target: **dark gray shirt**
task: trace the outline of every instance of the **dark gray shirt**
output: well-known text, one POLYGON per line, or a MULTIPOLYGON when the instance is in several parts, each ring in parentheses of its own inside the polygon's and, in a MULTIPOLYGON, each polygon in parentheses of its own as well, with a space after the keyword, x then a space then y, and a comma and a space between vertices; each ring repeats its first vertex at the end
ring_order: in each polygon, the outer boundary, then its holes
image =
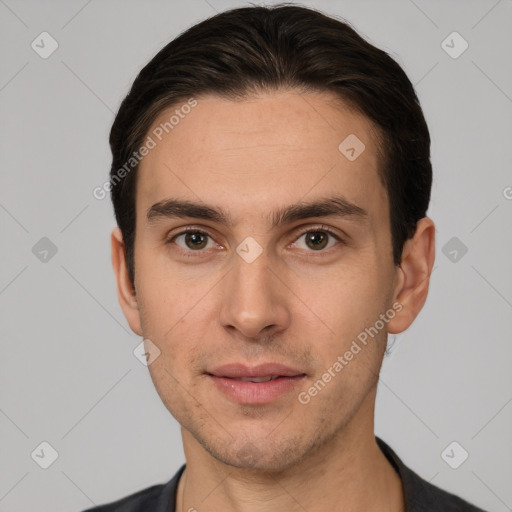
MULTIPOLYGON (((404 492, 405 508, 404 512, 485 512, 481 509, 476 507, 459 497, 441 489, 426 481, 406 466, 391 448, 377 436, 376 441, 384 454, 398 473, 401 479, 404 492)), ((179 479, 185 468, 185 463, 166 484, 155 485, 135 493, 117 501, 97 507, 88 509, 83 512, 175 512, 176 491, 179 479)))

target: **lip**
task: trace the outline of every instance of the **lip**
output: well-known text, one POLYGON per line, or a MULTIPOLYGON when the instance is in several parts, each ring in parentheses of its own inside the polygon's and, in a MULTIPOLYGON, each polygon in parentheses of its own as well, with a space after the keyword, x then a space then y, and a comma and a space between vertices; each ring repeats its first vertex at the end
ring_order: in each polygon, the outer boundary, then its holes
POLYGON ((207 373, 220 377, 236 378, 261 377, 268 376, 277 377, 281 376, 286 377, 291 377, 305 374, 301 370, 295 369, 281 364, 269 362, 271 363, 263 363, 256 366, 248 366, 243 364, 237 363, 224 364, 209 371, 207 373))
POLYGON ((258 405, 271 402, 294 389, 306 376, 305 372, 277 363, 266 363, 251 367, 237 363, 233 363, 220 366, 207 372, 208 377, 212 380, 216 388, 231 399, 238 403, 258 405), (273 377, 273 380, 258 382, 242 381, 236 379, 266 377, 267 376, 273 377))

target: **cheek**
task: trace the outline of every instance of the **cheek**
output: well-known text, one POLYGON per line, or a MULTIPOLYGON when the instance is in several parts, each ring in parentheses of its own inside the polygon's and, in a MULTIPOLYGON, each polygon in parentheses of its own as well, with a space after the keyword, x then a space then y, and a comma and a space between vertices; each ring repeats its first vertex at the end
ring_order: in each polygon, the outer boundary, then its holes
POLYGON ((160 354, 148 367, 152 381, 161 399, 171 413, 177 418, 184 418, 184 415, 189 414, 195 403, 197 377, 200 372, 199 366, 201 359, 201 344, 199 340, 204 340, 204 333, 200 332, 192 318, 173 319, 170 323, 159 321, 156 315, 150 321, 153 337, 160 350, 160 354))
POLYGON ((153 336, 157 339, 165 341, 168 336, 172 336, 180 321, 192 312, 200 299, 207 291, 207 283, 200 281, 187 282, 180 271, 171 265, 170 261, 163 258, 158 255, 149 255, 145 258, 142 254, 136 265, 136 271, 139 276, 140 285, 137 290, 141 305, 140 310, 143 325, 146 327, 145 334, 149 337, 153 336))
POLYGON ((304 332, 309 331, 308 342, 315 341, 311 347, 318 362, 319 375, 314 376, 324 382, 328 381, 329 392, 318 394, 318 406, 331 399, 335 399, 350 409, 368 390, 378 374, 386 338, 386 329, 371 329, 379 319, 379 315, 386 311, 386 277, 370 254, 350 264, 338 265, 320 279, 314 280, 296 279, 297 296, 309 298, 305 301, 311 310, 307 312, 312 323, 304 324, 304 320, 298 320, 303 324, 304 332))
POLYGON ((149 279, 141 291, 143 306, 140 310, 144 337, 151 339, 160 349, 160 355, 149 368, 153 381, 170 398, 185 391, 195 385, 194 377, 204 372, 204 354, 211 352, 215 339, 211 336, 217 318, 216 309, 212 305, 212 284, 210 280, 196 281, 192 287, 181 279, 174 278, 170 274, 155 281, 154 286, 149 279))
POLYGON ((303 303, 308 309, 309 315, 316 320, 326 337, 340 340, 345 340, 352 335, 356 334, 370 322, 373 323, 385 306, 385 302, 383 290, 384 284, 379 281, 379 272, 375 264, 368 258, 360 258, 359 262, 353 264, 344 262, 325 271, 322 275, 310 276, 295 276, 292 281, 295 294, 303 303))

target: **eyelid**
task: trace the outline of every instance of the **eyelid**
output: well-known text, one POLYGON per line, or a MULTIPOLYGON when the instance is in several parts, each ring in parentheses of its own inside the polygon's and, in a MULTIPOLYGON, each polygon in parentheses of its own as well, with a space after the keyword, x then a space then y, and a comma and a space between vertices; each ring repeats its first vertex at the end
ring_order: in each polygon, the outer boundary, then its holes
POLYGON ((338 240, 343 242, 345 241, 345 237, 329 226, 322 224, 317 224, 319 225, 309 226, 305 227, 297 236, 297 238, 305 233, 319 231, 324 231, 328 233, 338 240))

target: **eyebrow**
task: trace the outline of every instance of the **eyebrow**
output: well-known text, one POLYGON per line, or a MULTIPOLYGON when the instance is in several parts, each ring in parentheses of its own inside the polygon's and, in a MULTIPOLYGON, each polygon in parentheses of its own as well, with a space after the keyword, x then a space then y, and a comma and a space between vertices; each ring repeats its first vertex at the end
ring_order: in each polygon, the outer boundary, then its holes
MULTIPOLYGON (((369 212, 339 196, 308 202, 301 202, 280 208, 270 213, 268 217, 273 228, 281 226, 288 223, 313 217, 333 217, 342 218, 347 217, 364 220, 368 217, 369 212)), ((187 200, 165 199, 151 206, 147 211, 147 218, 149 224, 161 219, 174 218, 192 218, 213 221, 229 227, 233 225, 231 215, 224 209, 187 200)))

